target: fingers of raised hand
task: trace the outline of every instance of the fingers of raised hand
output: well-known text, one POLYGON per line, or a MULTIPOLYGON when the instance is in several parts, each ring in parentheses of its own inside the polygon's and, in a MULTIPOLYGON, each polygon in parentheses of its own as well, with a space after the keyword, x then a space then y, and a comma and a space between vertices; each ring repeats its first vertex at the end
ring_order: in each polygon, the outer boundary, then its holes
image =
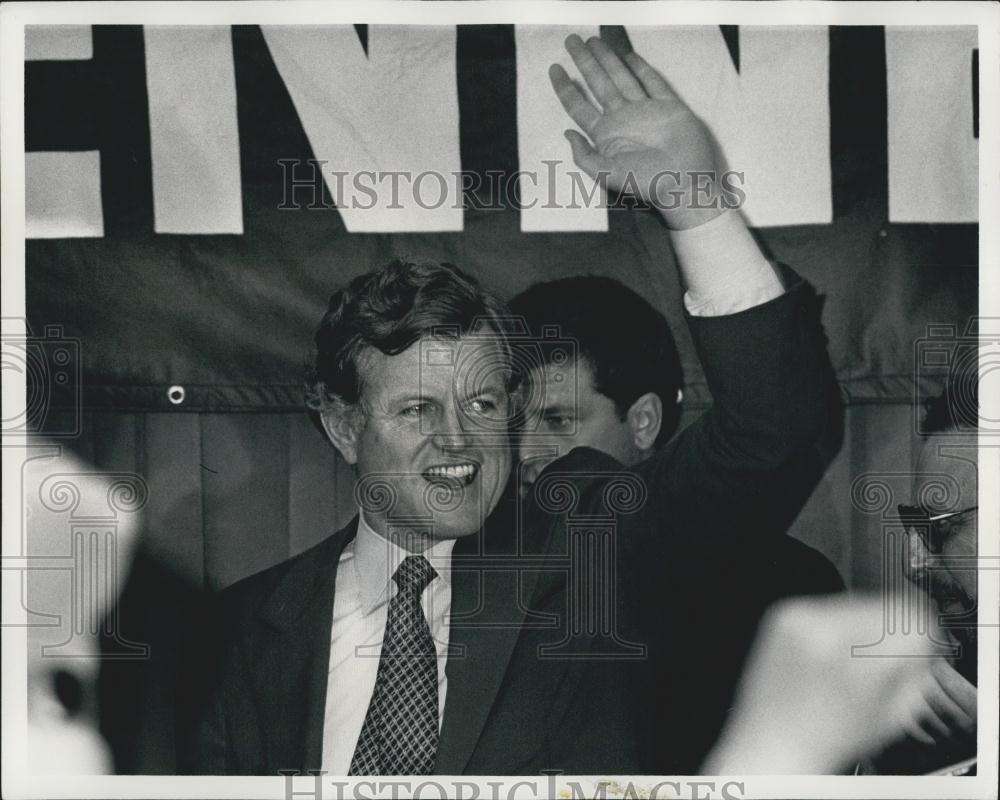
POLYGON ((586 43, 577 35, 573 34, 566 39, 566 48, 583 77, 590 91, 605 110, 613 110, 622 106, 626 103, 626 98, 596 56, 592 46, 586 43))
POLYGON ((647 94, 639 82, 630 70, 605 42, 597 37, 593 37, 588 40, 587 45, 594 56, 620 92, 627 100, 634 101, 647 99, 647 94))
POLYGON ((585 96, 560 65, 554 63, 549 70, 550 79, 554 89, 563 107, 576 124, 589 134, 601 119, 601 113, 585 96))
POLYGON ((641 83, 643 89, 650 97, 658 99, 676 99, 677 95, 663 77, 643 58, 635 52, 629 52, 625 57, 626 62, 632 73, 641 83))

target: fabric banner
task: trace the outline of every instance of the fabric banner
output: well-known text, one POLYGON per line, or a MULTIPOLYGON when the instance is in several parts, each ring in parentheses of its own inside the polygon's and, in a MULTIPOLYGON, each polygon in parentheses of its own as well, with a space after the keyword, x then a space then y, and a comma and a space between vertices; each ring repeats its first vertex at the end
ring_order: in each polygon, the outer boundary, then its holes
POLYGON ((707 122, 745 199, 742 209, 769 257, 794 267, 825 297, 824 318, 835 368, 850 402, 901 402, 913 397, 913 377, 925 378, 916 355, 931 325, 957 341, 977 308, 978 111, 976 29, 845 27, 564 28, 502 25, 407 28, 406 26, 31 27, 26 36, 27 315, 33 335, 68 339, 80 348, 74 372, 88 409, 289 410, 298 407, 311 337, 331 292, 350 277, 398 256, 455 262, 507 298, 535 281, 583 273, 610 274, 641 292, 669 317, 681 347, 689 398, 697 404, 709 399, 681 314, 680 292, 666 230, 654 213, 625 208, 575 172, 562 131, 571 126, 548 84, 547 64, 568 59, 560 48, 567 33, 600 34, 619 51, 634 48, 649 59, 707 122))

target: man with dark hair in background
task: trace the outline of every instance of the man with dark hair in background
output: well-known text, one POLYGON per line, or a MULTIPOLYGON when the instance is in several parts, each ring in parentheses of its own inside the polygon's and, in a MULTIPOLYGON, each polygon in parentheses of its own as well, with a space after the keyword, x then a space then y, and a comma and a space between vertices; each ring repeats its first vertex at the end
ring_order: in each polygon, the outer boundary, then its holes
POLYGON ((535 284, 509 301, 512 312, 523 319, 545 363, 536 365, 526 377, 531 390, 527 397, 539 401, 525 427, 530 430, 521 440, 521 481, 530 486, 546 464, 577 446, 589 446, 607 453, 628 466, 643 460, 672 436, 680 421, 683 378, 678 351, 666 319, 640 296, 618 281, 608 277, 582 276, 535 284), (550 328, 576 347, 575 357, 571 363, 554 363, 552 348, 547 348, 543 328, 550 328))
MULTIPOLYGON (((528 404, 519 440, 518 488, 525 495, 548 464, 576 447, 589 447, 609 454, 627 466, 638 465, 662 449, 678 430, 682 410, 683 376, 679 353, 666 318, 641 296, 615 279, 601 276, 577 276, 532 285, 512 299, 509 307, 530 335, 529 340, 542 363, 531 364, 521 392, 528 404)), ((773 530, 754 534, 761 544, 749 561, 734 570, 734 564, 720 557, 718 573, 687 612, 693 617, 718 620, 718 627, 699 627, 690 642, 662 641, 658 652, 666 669, 653 669, 647 698, 652 707, 667 709, 690 708, 692 719, 681 735, 669 726, 653 724, 645 744, 657 772, 692 771, 722 726, 731 703, 741 665, 765 607, 781 597, 839 592, 845 587, 834 565, 823 554, 790 536, 778 536, 817 484, 823 468, 816 452, 811 451, 776 469, 768 502, 771 519, 757 518, 756 524, 773 530), (669 662, 680 646, 693 654, 685 663, 669 662)))

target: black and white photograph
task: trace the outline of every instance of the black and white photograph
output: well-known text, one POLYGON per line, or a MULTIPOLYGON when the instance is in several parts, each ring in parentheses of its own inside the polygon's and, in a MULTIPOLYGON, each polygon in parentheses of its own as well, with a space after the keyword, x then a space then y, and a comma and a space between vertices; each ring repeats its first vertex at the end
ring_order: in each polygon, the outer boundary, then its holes
POLYGON ((997 798, 1000 601, 1000 5, 989 2, 299 2, 9 2, 0 7, 3 457, 2 796, 12 798, 367 798, 751 800, 755 798, 997 798))

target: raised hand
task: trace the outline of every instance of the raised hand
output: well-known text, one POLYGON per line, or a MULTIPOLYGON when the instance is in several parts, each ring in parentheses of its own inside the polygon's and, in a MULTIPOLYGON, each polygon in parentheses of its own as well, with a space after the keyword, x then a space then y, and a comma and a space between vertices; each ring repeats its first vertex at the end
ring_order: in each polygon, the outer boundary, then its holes
POLYGON ((707 176, 716 176, 716 160, 711 138, 705 126, 659 74, 641 56, 630 52, 623 62, 600 38, 592 37, 586 43, 576 34, 567 37, 566 47, 600 108, 596 107, 556 63, 548 70, 552 84, 566 112, 587 136, 571 130, 566 132, 576 164, 591 177, 604 182, 613 190, 634 192, 658 209, 671 229, 692 228, 720 214, 724 207, 718 197, 718 181, 707 176))

